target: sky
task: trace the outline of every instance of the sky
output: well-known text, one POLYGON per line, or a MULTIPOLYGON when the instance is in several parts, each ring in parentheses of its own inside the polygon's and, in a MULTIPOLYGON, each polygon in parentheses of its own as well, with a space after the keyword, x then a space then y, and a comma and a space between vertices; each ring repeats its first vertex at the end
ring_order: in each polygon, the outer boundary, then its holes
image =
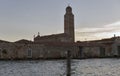
POLYGON ((65 9, 68 5, 68 4, 72 7, 74 16, 75 16, 75 37, 76 41, 94 40, 98 39, 109 38, 114 36, 114 33, 116 36, 120 36, 120 0, 0 0, 0 40, 13 41, 11 42, 16 41, 22 39, 33 40, 33 36, 37 34, 39 31, 41 36, 53 34, 62 33, 64 32, 64 19, 65 9))

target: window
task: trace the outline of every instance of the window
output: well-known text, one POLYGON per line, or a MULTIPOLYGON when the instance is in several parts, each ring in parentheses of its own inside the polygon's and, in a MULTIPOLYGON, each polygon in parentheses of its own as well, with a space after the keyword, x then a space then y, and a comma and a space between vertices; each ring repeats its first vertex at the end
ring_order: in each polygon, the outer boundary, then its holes
POLYGON ((0 47, 0 58, 2 55, 2 49, 0 47))
POLYGON ((32 56, 32 50, 30 49, 28 49, 27 54, 28 58, 31 58, 32 56))
POLYGON ((79 54, 77 54, 81 56, 79 57, 82 57, 83 51, 83 47, 81 46, 79 46, 79 54))

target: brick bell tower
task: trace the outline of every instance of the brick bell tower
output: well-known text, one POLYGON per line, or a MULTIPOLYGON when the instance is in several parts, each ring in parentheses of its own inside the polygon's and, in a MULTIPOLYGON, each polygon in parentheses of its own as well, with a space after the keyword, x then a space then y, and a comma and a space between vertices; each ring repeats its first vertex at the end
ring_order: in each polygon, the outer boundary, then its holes
POLYGON ((64 16, 64 33, 70 36, 70 40, 69 38, 70 42, 74 42, 75 40, 74 36, 75 38, 74 33, 74 16, 72 12, 72 8, 70 6, 66 7, 66 12, 64 16))

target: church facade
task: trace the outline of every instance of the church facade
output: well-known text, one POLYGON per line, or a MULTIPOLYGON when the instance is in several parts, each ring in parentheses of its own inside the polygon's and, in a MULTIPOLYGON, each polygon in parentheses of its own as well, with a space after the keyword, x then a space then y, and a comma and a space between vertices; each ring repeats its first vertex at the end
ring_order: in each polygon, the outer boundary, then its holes
POLYGON ((66 58, 66 55, 68 50, 71 51, 72 58, 82 58, 99 57, 107 57, 120 56, 120 37, 116 37, 108 39, 99 40, 93 41, 88 41, 80 42, 82 41, 75 42, 75 38, 74 23, 74 16, 72 12, 72 8, 69 6, 67 7, 66 8, 66 12, 64 16, 64 33, 48 35, 46 36, 41 36, 38 34, 35 38, 34 36, 34 41, 31 41, 23 39, 15 42, 11 42, 0 40, 0 59, 48 59, 52 58, 53 59, 66 58))

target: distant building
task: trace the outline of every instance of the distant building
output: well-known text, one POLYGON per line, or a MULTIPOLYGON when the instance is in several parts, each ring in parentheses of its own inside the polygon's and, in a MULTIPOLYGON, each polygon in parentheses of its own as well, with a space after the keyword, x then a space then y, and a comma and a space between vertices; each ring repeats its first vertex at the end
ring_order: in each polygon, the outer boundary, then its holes
POLYGON ((45 36, 41 36, 38 34, 39 35, 34 38, 34 42, 43 42, 41 43, 46 42, 74 42, 75 41, 74 34, 74 16, 72 12, 72 9, 69 5, 66 9, 66 14, 64 16, 64 33, 58 34, 49 35, 45 36))
POLYGON ((72 12, 72 9, 69 5, 66 9, 66 12, 64 16, 64 33, 48 35, 46 36, 40 36, 39 32, 38 34, 35 38, 34 36, 34 41, 31 41, 23 39, 15 42, 10 42, 2 41, 1 39, 0 46, 0 59, 21 59, 34 58, 32 59, 41 58, 45 59, 48 58, 65 58, 66 56, 66 51, 68 50, 72 50, 73 57, 76 57, 76 53, 78 52, 73 51, 77 48, 73 45, 75 45, 74 30, 74 16, 72 12))
POLYGON ((46 59, 55 58, 53 59, 62 58, 66 58, 66 54, 69 49, 71 52, 72 58, 83 58, 100 57, 112 57, 116 56, 120 57, 120 37, 116 37, 116 36, 112 38, 105 39, 92 41, 88 41, 80 42, 81 41, 75 42, 74 21, 74 16, 72 12, 72 9, 69 5, 66 9, 66 12, 64 16, 64 33, 48 35, 46 36, 40 36, 39 32, 38 34, 35 38, 34 36, 34 41, 31 41, 23 39, 15 42, 11 42, 0 40, 0 59, 46 59))

